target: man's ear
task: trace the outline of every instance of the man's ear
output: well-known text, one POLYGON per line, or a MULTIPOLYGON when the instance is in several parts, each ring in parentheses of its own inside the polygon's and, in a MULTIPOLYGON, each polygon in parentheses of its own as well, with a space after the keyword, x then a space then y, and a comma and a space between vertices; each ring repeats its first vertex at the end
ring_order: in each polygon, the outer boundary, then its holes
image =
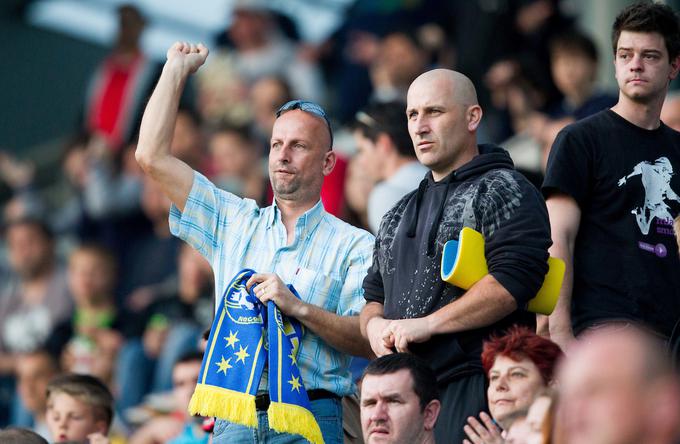
POLYGON ((680 69, 680 56, 676 56, 674 60, 672 60, 670 64, 671 66, 671 71, 669 75, 669 81, 675 79, 676 75, 677 76, 680 69))
POLYGON ((324 176, 328 176, 332 171, 335 165, 337 160, 337 156, 335 150, 328 150, 324 155, 324 161, 322 171, 324 176))
POLYGON ((433 430, 436 424, 438 416, 440 412, 441 408, 441 402, 435 399, 429 402, 425 407, 423 411, 424 423, 424 428, 427 432, 433 430))
POLYGON ((379 133, 375 143, 375 147, 379 155, 384 156, 389 155, 389 152, 392 145, 391 139, 389 137, 386 133, 379 133))
POLYGON ((468 123, 468 130, 472 132, 476 131, 481 121, 483 115, 482 108, 478 105, 473 105, 467 108, 466 114, 466 118, 468 123))

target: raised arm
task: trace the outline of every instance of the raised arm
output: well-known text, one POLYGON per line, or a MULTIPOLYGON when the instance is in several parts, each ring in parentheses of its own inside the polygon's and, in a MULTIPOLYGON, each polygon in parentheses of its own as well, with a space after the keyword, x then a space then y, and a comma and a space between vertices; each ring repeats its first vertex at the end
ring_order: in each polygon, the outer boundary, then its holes
POLYGON ((172 155, 170 150, 180 98, 188 76, 196 71, 206 60, 209 50, 201 44, 196 45, 178 42, 167 51, 167 59, 156 87, 148 103, 142 119, 139 140, 135 156, 145 173, 160 185, 164 192, 182 212, 193 183, 193 170, 185 163, 172 155))
POLYGON ((549 324, 550 338, 564 349, 574 340, 571 322, 571 315, 570 310, 572 297, 573 279, 573 254, 576 237, 579 229, 581 213, 577 202, 571 197, 565 194, 556 194, 549 197, 546 202, 548 210, 550 221, 553 244, 550 250, 551 256, 561 258, 566 264, 565 275, 557 304, 553 312, 549 317, 549 324))

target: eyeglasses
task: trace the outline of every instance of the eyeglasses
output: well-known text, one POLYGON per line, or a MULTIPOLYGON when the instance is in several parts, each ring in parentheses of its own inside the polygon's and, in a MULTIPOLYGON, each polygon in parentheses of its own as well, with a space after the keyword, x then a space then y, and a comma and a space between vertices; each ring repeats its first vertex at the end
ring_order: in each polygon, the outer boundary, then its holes
POLYGON ((278 118, 285 112, 297 109, 313 114, 324 119, 330 135, 330 147, 333 148, 333 134, 330 122, 323 108, 319 105, 313 102, 302 100, 292 100, 281 106, 276 112, 276 117, 278 118))

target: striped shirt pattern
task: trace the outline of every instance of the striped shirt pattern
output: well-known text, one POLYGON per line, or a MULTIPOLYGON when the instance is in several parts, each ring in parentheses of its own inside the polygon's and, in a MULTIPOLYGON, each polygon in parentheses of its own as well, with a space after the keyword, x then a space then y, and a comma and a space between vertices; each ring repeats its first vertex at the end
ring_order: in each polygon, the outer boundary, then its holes
MULTIPOLYGON (((243 268, 250 268, 260 273, 276 273, 287 284, 292 284, 303 300, 341 316, 357 315, 364 304, 362 282, 371 264, 374 238, 370 233, 343 222, 325 211, 320 201, 297 220, 293 244, 287 246, 287 235, 276 204, 260 209, 254 200, 241 198, 219 189, 200 173, 195 172, 193 184, 183 212, 173 205, 170 212, 170 228, 173 234, 184 240, 200 252, 211 263, 215 276, 216 298, 221 298, 231 279, 243 268)), ((351 393, 354 389, 349 370, 350 356, 333 349, 311 331, 307 330, 302 341, 298 354, 298 363, 306 389, 325 389, 341 396, 351 393)), ((266 374, 259 387, 266 390, 266 374)))

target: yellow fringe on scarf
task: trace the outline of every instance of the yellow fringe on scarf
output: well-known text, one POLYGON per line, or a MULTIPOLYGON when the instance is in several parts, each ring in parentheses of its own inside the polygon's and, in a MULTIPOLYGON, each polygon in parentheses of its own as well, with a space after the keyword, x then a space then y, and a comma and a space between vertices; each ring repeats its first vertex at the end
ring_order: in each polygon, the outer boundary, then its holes
POLYGON ((323 444, 324 442, 321 431, 312 413, 306 409, 296 405, 278 402, 272 402, 268 409, 268 420, 270 428, 280 433, 284 433, 299 434, 309 441, 314 444, 323 444))
POLYGON ((193 415, 199 415, 207 417, 215 417, 246 426, 256 428, 257 426, 257 416, 255 402, 255 396, 223 388, 199 383, 196 387, 192 396, 188 409, 189 413, 193 415))

